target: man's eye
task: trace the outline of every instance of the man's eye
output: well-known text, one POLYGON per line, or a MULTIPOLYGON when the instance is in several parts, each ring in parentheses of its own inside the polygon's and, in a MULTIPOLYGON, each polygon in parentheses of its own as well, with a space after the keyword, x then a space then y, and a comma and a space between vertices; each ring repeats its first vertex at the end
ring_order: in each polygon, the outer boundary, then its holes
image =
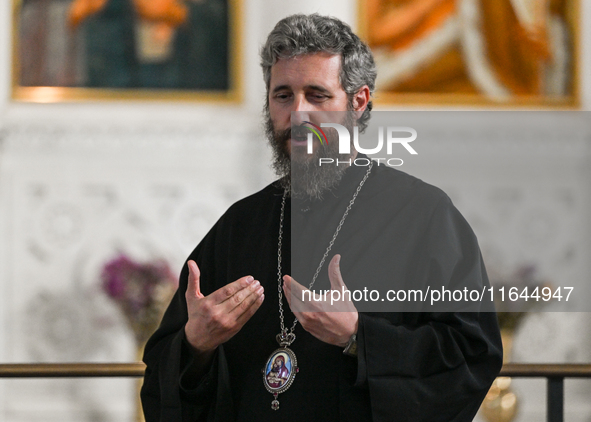
POLYGON ((310 97, 316 101, 320 101, 324 100, 328 98, 326 95, 322 94, 315 94, 310 97))
POLYGON ((276 94, 275 97, 277 100, 282 101, 288 100, 290 97, 290 95, 286 93, 278 93, 280 94, 276 94))

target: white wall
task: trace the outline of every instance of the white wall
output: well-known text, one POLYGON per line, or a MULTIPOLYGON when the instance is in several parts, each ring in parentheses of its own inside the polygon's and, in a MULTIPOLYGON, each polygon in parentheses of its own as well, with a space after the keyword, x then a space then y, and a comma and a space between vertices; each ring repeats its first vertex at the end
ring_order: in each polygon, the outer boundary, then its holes
MULTIPOLYGON (((162 255, 179 268, 187 253, 230 203, 272 181, 268 152, 260 128, 260 113, 264 92, 258 57, 259 47, 276 21, 293 12, 318 12, 338 16, 355 26, 356 5, 353 0, 312 1, 244 0, 244 103, 232 106, 178 103, 100 102, 77 104, 25 104, 9 101, 10 61, 10 1, 0 2, 0 304, 0 361, 70 360, 129 361, 135 357, 134 345, 120 317, 103 318, 110 305, 97 294, 92 301, 86 295, 95 293, 99 265, 118 247, 140 257, 162 255)), ((554 129, 563 135, 532 138, 515 130, 504 140, 480 130, 469 139, 443 141, 424 147, 426 159, 406 170, 446 189, 476 230, 483 248, 510 265, 521 259, 537 258, 548 277, 588 279, 591 247, 588 219, 591 209, 590 141, 587 116, 580 115, 573 120, 559 118, 554 129)), ((111 383, 100 380, 0 381, 0 421, 118 421, 131 420, 133 384, 124 380, 111 383)), ((516 338, 515 359, 521 361, 590 362, 591 320, 587 314, 547 314, 531 316, 516 338)), ((582 32, 583 109, 591 108, 591 24, 591 2, 583 0, 582 32)), ((515 383, 523 403, 520 421, 540 421, 545 409, 543 384, 515 383)), ((567 413, 571 421, 588 421, 591 417, 588 401, 589 383, 570 383, 567 392, 567 413)))

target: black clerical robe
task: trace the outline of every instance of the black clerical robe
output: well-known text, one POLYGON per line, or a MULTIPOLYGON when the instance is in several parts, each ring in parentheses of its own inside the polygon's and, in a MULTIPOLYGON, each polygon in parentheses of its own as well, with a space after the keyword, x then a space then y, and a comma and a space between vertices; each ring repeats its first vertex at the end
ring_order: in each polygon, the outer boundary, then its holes
MULTIPOLYGON (((297 325, 295 332, 297 337, 291 348, 296 354, 300 370, 289 390, 279 395, 280 409, 271 410, 272 395, 264 388, 262 369, 269 356, 278 346, 274 336, 279 333, 277 250, 282 191, 275 183, 235 204, 220 219, 188 258, 197 261, 201 271, 201 291, 206 295, 245 275, 253 275, 265 287, 265 300, 257 312, 235 336, 217 349, 211 368, 197 383, 184 374, 192 359, 182 330, 188 318, 185 298, 188 276, 187 265, 182 270, 179 289, 164 317, 160 327, 147 344, 144 357, 147 367, 142 393, 142 400, 147 422, 200 421, 409 421, 471 421, 502 364, 502 345, 494 312, 359 312, 358 358, 343 355, 342 348, 321 342, 297 325)), ((341 269, 344 281, 350 289, 361 288, 372 277, 376 262, 382 263, 398 286, 424 286, 436 280, 450 286, 488 285, 476 239, 467 223, 442 191, 400 171, 375 164, 348 217, 330 254, 341 254, 341 269)), ((354 191, 365 174, 367 168, 352 166, 346 173, 338 187, 320 202, 287 201, 283 248, 283 274, 291 274, 293 262, 294 278, 304 285, 308 284, 354 191)), ((319 288, 328 284, 327 270, 324 266, 318 279, 319 288)), ((294 317, 285 301, 286 326, 290 327, 294 317)))

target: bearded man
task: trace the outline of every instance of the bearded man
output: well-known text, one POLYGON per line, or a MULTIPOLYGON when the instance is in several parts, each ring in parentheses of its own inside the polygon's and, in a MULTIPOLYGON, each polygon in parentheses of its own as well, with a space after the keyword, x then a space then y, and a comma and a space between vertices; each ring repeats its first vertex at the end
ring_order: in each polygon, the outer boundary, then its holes
POLYGON ((469 226, 442 191, 400 171, 384 166, 316 166, 316 159, 321 152, 340 159, 364 158, 354 152, 343 157, 334 150, 337 142, 313 142, 313 154, 307 155, 306 129, 318 124, 317 114, 328 115, 336 110, 345 112, 339 123, 364 129, 369 119, 376 72, 372 54, 349 27, 338 19, 316 15, 292 15, 279 22, 269 36, 260 54, 267 88, 266 124, 279 180, 231 206, 192 253, 182 271, 179 288, 165 315, 160 327, 147 344, 144 357, 147 367, 142 393, 146 422, 210 421, 471 421, 502 363, 502 350, 496 316, 493 312, 392 312, 360 313, 351 301, 344 301, 336 313, 317 306, 306 308, 295 302, 298 294, 314 287, 357 288, 382 275, 419 287, 438 280, 458 287, 468 282, 488 286, 476 239, 469 226), (288 379, 280 386, 267 382, 265 373, 279 353, 288 357, 291 363, 288 379))

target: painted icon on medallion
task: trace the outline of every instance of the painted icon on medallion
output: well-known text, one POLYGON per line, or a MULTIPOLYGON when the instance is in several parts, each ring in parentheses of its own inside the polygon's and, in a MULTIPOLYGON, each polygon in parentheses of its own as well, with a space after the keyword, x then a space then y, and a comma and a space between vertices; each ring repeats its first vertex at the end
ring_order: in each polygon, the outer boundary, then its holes
POLYGON ((272 393, 282 393, 290 387, 298 370, 296 357, 292 350, 286 347, 283 347, 273 352, 267 361, 263 371, 264 377, 264 383, 267 390, 272 393))
POLYGON ((266 380, 269 387, 279 389, 284 385, 289 378, 292 368, 291 358, 284 352, 276 353, 270 358, 266 368, 266 380))

